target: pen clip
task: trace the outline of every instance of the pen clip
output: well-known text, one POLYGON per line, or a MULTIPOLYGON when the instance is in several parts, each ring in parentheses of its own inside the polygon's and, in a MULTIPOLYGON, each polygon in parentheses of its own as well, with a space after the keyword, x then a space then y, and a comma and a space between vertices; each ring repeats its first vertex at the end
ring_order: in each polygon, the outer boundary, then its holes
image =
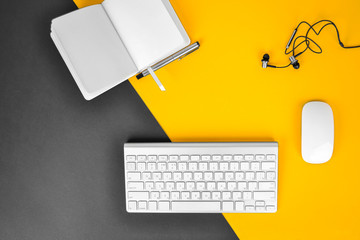
POLYGON ((187 56, 195 51, 196 50, 193 50, 189 52, 180 57, 178 60, 179 61, 187 56))

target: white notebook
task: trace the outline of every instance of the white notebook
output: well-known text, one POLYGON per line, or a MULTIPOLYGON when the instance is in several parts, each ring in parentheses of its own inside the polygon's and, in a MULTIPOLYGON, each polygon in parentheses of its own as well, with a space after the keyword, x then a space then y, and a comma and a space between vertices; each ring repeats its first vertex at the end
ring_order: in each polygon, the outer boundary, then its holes
POLYGON ((51 36, 60 53, 82 93, 85 99, 90 100, 120 83, 180 50, 190 44, 190 40, 174 10, 168 0, 106 0, 101 4, 95 5, 80 9, 52 20, 51 29, 51 36))

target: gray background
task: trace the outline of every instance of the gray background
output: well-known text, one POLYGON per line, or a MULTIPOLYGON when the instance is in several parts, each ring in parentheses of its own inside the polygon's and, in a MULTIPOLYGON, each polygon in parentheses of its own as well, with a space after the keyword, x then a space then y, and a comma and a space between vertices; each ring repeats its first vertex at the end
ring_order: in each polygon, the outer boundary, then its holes
POLYGON ((0 11, 0 45, 1 49, 0 60, 0 217, 0 240, 31 239, 37 240, 66 239, 107 239, 235 239, 235 235, 221 214, 129 214, 125 212, 123 163, 123 143, 129 141, 170 141, 166 135, 128 82, 122 84, 90 102, 85 101, 51 40, 49 35, 51 19, 76 9, 75 4, 70 0, 15 0, 1 2, 0 11))

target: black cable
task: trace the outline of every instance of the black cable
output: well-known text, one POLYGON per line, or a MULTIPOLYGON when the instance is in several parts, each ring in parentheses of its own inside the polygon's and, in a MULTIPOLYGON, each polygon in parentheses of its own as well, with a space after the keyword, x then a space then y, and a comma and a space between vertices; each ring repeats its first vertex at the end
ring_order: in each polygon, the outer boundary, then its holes
POLYGON ((276 68, 286 68, 290 66, 291 64, 290 62, 288 65, 282 66, 273 66, 276 68))
MULTIPOLYGON (((309 37, 309 34, 311 30, 318 36, 325 27, 330 25, 334 27, 336 31, 338 41, 340 46, 345 49, 359 48, 360 46, 360 45, 352 46, 344 46, 344 45, 341 41, 339 31, 336 25, 332 21, 328 20, 321 20, 311 25, 311 24, 305 21, 300 22, 296 28, 295 30, 297 31, 299 27, 303 24, 307 24, 309 27, 307 30, 305 35, 300 35, 296 37, 293 41, 292 48, 292 50, 288 51, 285 48, 285 54, 287 55, 291 53, 295 57, 299 56, 308 50, 312 51, 313 53, 320 54, 323 52, 322 49, 319 44, 317 44, 314 40, 309 37), (299 47, 305 43, 306 45, 305 49, 296 54, 295 55, 295 50, 299 47), (316 31, 314 27, 323 22, 328 22, 322 26, 319 30, 320 31, 316 31), (296 42, 301 38, 305 39, 296 45, 296 42), (311 47, 312 43, 318 48, 315 50, 311 47)), ((293 36, 295 37, 297 33, 298 32, 293 36)))

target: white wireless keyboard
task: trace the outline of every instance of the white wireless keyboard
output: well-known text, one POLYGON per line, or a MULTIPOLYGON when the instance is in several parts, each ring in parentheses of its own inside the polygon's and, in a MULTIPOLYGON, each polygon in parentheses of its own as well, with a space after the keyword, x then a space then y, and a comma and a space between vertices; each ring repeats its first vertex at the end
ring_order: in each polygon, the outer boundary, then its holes
POLYGON ((128 143, 124 144, 125 166, 126 200, 126 207, 128 212, 181 213, 272 213, 277 211, 278 149, 278 144, 274 142, 252 142, 250 143, 128 143))

